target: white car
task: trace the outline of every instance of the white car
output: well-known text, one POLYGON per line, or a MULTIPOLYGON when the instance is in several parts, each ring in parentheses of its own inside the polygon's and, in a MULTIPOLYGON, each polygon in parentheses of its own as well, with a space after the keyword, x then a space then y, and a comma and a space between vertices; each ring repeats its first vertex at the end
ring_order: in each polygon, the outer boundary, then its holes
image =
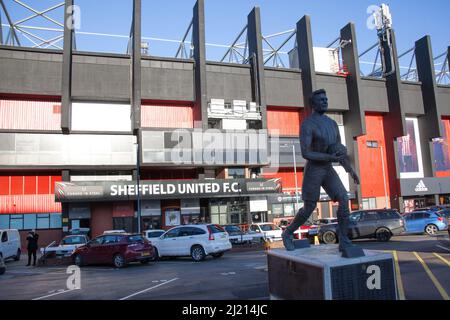
POLYGON ((283 230, 279 227, 272 223, 255 223, 250 226, 250 231, 259 233, 263 235, 265 240, 270 242, 282 240, 282 234, 283 230))
POLYGON ((79 247, 84 245, 89 242, 89 238, 85 235, 70 235, 63 238, 60 242, 58 246, 54 246, 55 242, 52 242, 49 246, 40 249, 41 254, 44 255, 48 253, 55 252, 56 255, 61 256, 69 256, 79 247))
POLYGON ((149 229, 144 231, 144 235, 147 239, 147 240, 151 241, 155 238, 159 238, 160 236, 166 232, 166 230, 158 229, 149 229))
POLYGON ((194 261, 203 261, 208 254, 215 258, 221 257, 224 253, 232 248, 228 234, 222 227, 212 224, 193 224, 174 227, 166 232, 158 238, 152 238, 151 242, 156 251, 155 258, 170 256, 174 257, 179 256, 191 256, 194 261))
POLYGON ((20 235, 18 230, 14 229, 8 229, 4 230, 0 230, 0 255, 3 257, 3 261, 12 257, 15 261, 19 261, 21 256, 21 240, 20 235))

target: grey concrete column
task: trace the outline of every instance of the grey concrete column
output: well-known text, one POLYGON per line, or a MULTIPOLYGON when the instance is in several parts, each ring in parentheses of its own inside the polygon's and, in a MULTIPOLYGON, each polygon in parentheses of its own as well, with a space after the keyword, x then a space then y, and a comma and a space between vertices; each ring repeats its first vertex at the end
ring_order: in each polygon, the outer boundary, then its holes
POLYGON ((438 106, 436 77, 435 72, 430 36, 426 36, 415 42, 415 52, 418 77, 421 84, 423 103, 424 101, 425 116, 418 117, 422 154, 424 173, 426 177, 434 176, 435 171, 432 139, 442 137, 444 132, 442 123, 441 106, 438 106))
MULTIPOLYGON (((69 227, 69 204, 67 203, 63 203, 61 204, 62 210, 62 217, 61 215, 62 221, 62 228, 67 227, 67 231, 69 227)), ((62 173, 62 181, 65 182, 70 182, 70 171, 68 170, 63 170, 62 173)), ((68 232, 63 232, 64 235, 68 234, 68 232)))
POLYGON ((132 39, 132 51, 131 56, 132 64, 131 81, 132 85, 131 94, 131 101, 133 117, 133 130, 136 134, 141 126, 141 15, 141 0, 133 0, 133 4, 132 39))
POLYGON ((208 104, 207 98, 206 67, 206 56, 205 33, 204 1, 205 0, 197 0, 197 1, 193 9, 193 18, 192 35, 194 50, 193 49, 195 63, 194 84, 195 88, 194 117, 196 119, 201 119, 203 129, 208 129, 208 114, 207 110, 208 104))
MULTIPOLYGON (((355 27, 354 23, 350 23, 340 30, 341 41, 346 41, 342 50, 343 63, 348 67, 349 74, 346 79, 348 100, 349 102, 349 110, 343 114, 347 145, 351 161, 357 173, 360 177, 360 170, 358 148, 356 138, 366 134, 365 115, 362 104, 363 88, 360 72, 359 60, 355 27)), ((356 186, 351 178, 350 185, 351 190, 357 190, 358 203, 362 205, 362 192, 360 184, 356 186)))
MULTIPOLYGON (((395 68, 395 72, 394 72, 386 77, 386 80, 388 96, 389 112, 386 116, 387 121, 391 127, 391 132, 393 137, 401 137, 407 135, 406 128, 406 124, 404 106, 402 95, 402 83, 400 71, 396 43, 394 30, 391 31, 392 52, 394 63, 395 68)), ((387 56, 385 61, 389 60, 387 56)))
POLYGON ((62 67, 61 96, 61 128, 64 133, 70 133, 71 127, 72 101, 71 97, 72 91, 72 61, 73 39, 73 12, 72 7, 74 3, 74 0, 65 0, 64 27, 64 34, 63 57, 62 67))
POLYGON ((316 77, 314 59, 312 36, 310 17, 306 15, 299 21, 298 21, 296 26, 297 54, 299 61, 299 67, 301 70, 303 94, 305 116, 312 112, 309 99, 312 92, 316 90, 316 77))
MULTIPOLYGON (((392 52, 395 69, 394 72, 386 76, 386 86, 388 97, 389 112, 385 114, 383 124, 384 128, 387 160, 388 172, 389 177, 388 181, 390 193, 391 208, 400 208, 402 204, 400 200, 401 196, 401 192, 399 184, 400 172, 399 163, 397 157, 397 138, 406 135, 406 123, 403 99, 402 94, 402 89, 403 85, 401 79, 394 30, 391 31, 392 52)), ((387 55, 384 60, 388 60, 390 59, 387 55)))
POLYGON ((267 111, 266 98, 265 81, 264 62, 262 46, 261 20, 260 15, 260 8, 255 6, 248 16, 247 21, 247 31, 249 54, 252 71, 252 88, 253 98, 261 108, 262 120, 262 129, 267 129, 267 111))

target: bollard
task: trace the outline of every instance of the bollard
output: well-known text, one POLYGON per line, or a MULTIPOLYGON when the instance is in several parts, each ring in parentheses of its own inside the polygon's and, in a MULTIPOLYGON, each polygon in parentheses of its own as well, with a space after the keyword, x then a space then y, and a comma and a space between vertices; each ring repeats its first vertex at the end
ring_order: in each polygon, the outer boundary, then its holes
POLYGON ((320 243, 319 239, 317 235, 315 235, 314 238, 314 245, 320 245, 320 243))

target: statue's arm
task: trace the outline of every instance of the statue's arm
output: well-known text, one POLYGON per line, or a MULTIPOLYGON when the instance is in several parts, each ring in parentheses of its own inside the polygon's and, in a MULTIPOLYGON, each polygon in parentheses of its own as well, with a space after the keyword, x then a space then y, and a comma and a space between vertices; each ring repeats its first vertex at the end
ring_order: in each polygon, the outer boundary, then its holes
POLYGON ((311 150, 311 148, 313 137, 313 131, 311 126, 307 123, 303 123, 302 128, 300 139, 301 149, 303 158, 307 160, 316 161, 329 162, 333 161, 333 156, 326 153, 316 152, 311 150))

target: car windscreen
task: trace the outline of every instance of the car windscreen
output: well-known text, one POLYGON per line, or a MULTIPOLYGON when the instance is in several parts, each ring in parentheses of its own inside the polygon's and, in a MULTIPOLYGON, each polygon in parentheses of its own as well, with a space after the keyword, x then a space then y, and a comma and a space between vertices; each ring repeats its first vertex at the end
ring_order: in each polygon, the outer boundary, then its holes
POLYGON ((141 235, 130 235, 132 236, 128 236, 127 239, 128 242, 133 243, 145 242, 143 236, 141 235))
POLYGON ((160 237, 164 232, 165 231, 155 231, 153 232, 149 232, 147 233, 147 237, 152 238, 156 237, 160 237))
POLYGON ((279 228, 274 225, 269 224, 267 225, 260 225, 260 227, 262 231, 266 231, 279 230, 279 228))
POLYGON ((242 230, 239 227, 235 226, 226 226, 225 229, 227 232, 239 232, 242 230))
POLYGON ((83 244, 86 242, 85 237, 79 236, 72 236, 74 237, 69 237, 65 238, 61 241, 61 245, 68 245, 83 244))
POLYGON ((209 225, 208 228, 212 233, 222 233, 226 231, 220 226, 218 225, 209 225))

